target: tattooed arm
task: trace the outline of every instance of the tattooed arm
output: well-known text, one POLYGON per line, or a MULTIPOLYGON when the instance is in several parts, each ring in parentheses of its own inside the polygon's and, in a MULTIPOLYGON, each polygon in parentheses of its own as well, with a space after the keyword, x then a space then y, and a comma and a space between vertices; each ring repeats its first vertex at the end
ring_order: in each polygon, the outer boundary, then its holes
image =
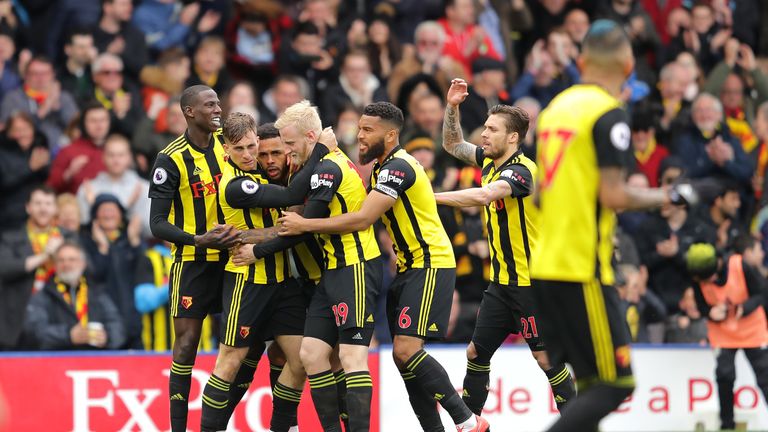
POLYGON ((247 230, 240 233, 240 237, 241 243, 246 244, 259 244, 274 239, 278 237, 279 226, 274 226, 267 228, 259 228, 247 230))
POLYGON ((477 157, 478 147, 464 140, 460 122, 460 118, 458 106, 467 97, 467 83, 459 79, 454 79, 448 92, 443 124, 443 146, 446 151, 455 157, 471 165, 478 166, 477 157))

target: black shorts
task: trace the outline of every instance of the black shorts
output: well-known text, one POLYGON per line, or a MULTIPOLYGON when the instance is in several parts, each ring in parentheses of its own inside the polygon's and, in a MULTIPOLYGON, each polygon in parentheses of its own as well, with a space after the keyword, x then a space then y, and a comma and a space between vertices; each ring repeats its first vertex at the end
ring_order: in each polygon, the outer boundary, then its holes
POLYGON ((545 349, 544 343, 538 332, 538 323, 536 317, 532 287, 521 287, 514 285, 501 285, 492 281, 483 295, 472 340, 476 344, 494 353, 509 334, 520 333, 524 338, 532 351, 541 351, 545 349))
POLYGON ((302 335, 306 308, 306 303, 297 284, 291 280, 273 284, 256 284, 245 281, 245 274, 225 272, 223 295, 223 311, 221 315, 220 342, 226 345, 236 347, 249 347, 270 337, 285 335, 302 335))
POLYGON ((407 270, 396 275, 390 287, 387 300, 387 311, 389 327, 392 335, 404 335, 421 337, 427 339, 439 339, 444 337, 448 324, 452 304, 456 275, 456 268, 433 269, 435 268, 421 269, 417 268, 407 270))
POLYGON ((588 283, 581 283, 537 280, 533 282, 538 315, 541 319, 539 327, 546 341, 550 364, 570 363, 581 386, 597 382, 602 382, 620 386, 634 386, 634 381, 631 368, 628 326, 620 311, 618 293, 614 287, 601 285, 599 281, 588 283))
POLYGON ((186 262, 174 262, 171 267, 169 281, 169 304, 171 317, 180 318, 204 319, 206 315, 221 312, 221 296, 223 283, 224 269, 227 262, 202 262, 188 261, 186 262))
POLYGON ((322 340, 332 346, 338 343, 357 345, 369 345, 373 334, 374 322, 373 314, 377 298, 381 288, 383 275, 382 262, 379 257, 372 260, 337 269, 326 270, 316 288, 308 309, 304 335, 322 340))

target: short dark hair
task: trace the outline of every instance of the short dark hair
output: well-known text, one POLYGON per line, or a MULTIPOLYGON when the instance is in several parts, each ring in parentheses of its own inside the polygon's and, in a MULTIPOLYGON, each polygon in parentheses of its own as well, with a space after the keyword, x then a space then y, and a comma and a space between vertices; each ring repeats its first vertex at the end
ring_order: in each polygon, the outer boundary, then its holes
POLYGON ((737 237, 734 241, 733 246, 735 253, 739 254, 743 254, 747 249, 751 249, 757 244, 759 240, 755 237, 751 235, 746 234, 742 234, 737 237))
POLYGON ((621 61, 616 55, 626 49, 631 50, 631 43, 627 34, 622 27, 613 21, 605 19, 599 19, 591 25, 586 35, 582 44, 582 51, 583 55, 598 66, 607 67, 613 67, 621 61))
POLYGON ((194 86, 187 87, 182 93, 180 101, 180 105, 183 111, 186 106, 192 106, 195 100, 199 94, 205 91, 212 90, 212 88, 208 86, 204 85, 192 85, 194 86))
POLYGON ((188 58, 187 53, 181 48, 177 47, 173 47, 160 52, 157 62, 158 66, 163 67, 172 64, 181 62, 183 59, 188 58))
POLYGON ((525 138, 528 130, 530 119, 529 114, 523 109, 519 107, 502 104, 498 104, 489 109, 488 115, 502 115, 505 119, 505 125, 507 133, 517 132, 521 141, 525 138))
POLYGON ((54 189, 49 186, 45 185, 40 185, 33 187, 29 194, 27 198, 26 203, 30 202, 33 195, 37 192, 42 193, 46 195, 50 195, 56 197, 56 193, 54 189))
POLYGON ((229 113, 222 127, 222 132, 226 141, 230 144, 234 144, 240 141, 251 131, 256 131, 256 123, 253 117, 249 114, 239 112, 229 113))
POLYGON ((295 28, 292 36, 292 40, 295 40, 298 36, 302 34, 315 35, 320 35, 320 31, 316 25, 311 22, 307 21, 305 22, 299 22, 295 28))
POLYGON ((73 43, 75 36, 89 36, 93 37, 93 30, 89 27, 81 26, 77 26, 68 31, 66 37, 65 41, 65 45, 69 45, 73 43))
POLYGON ((363 115, 377 117, 392 124, 400 131, 404 124, 403 112, 396 106, 388 102, 374 102, 364 107, 363 115))
MULTIPOLYGON (((109 110, 99 102, 95 100, 90 100, 92 101, 87 102, 81 111, 79 121, 79 127, 83 137, 90 139, 91 138, 87 133, 85 125, 87 116, 91 111, 102 110, 109 112, 109 110)), ((110 122, 110 128, 112 127, 111 120, 110 122)))
POLYGON ((52 61, 49 57, 43 55, 37 54, 36 54, 29 60, 25 68, 24 73, 26 74, 27 71, 30 65, 35 62, 47 64, 53 68, 54 66, 53 62, 52 61))
POLYGON ((275 126, 273 122, 269 122, 271 123, 266 123, 259 126, 256 131, 258 137, 263 140, 266 139, 280 138, 279 131, 275 126))

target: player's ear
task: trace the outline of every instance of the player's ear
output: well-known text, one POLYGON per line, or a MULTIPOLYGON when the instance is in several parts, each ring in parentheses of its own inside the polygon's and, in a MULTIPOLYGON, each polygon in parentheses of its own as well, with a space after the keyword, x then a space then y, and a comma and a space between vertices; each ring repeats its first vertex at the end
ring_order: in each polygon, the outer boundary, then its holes
POLYGON ((520 139, 519 138, 519 133, 517 132, 513 132, 509 134, 508 140, 508 144, 514 144, 519 143, 520 139))

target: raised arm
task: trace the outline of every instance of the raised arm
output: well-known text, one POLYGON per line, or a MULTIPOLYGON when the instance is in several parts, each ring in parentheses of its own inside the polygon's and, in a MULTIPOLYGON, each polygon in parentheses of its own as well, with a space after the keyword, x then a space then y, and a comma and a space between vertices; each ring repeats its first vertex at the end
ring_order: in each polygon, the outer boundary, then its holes
POLYGON ((459 106, 464 100, 468 94, 468 85, 463 79, 453 79, 446 98, 447 104, 444 116, 443 129, 443 146, 446 151, 455 157, 473 166, 478 166, 478 147, 464 140, 460 122, 459 106))

